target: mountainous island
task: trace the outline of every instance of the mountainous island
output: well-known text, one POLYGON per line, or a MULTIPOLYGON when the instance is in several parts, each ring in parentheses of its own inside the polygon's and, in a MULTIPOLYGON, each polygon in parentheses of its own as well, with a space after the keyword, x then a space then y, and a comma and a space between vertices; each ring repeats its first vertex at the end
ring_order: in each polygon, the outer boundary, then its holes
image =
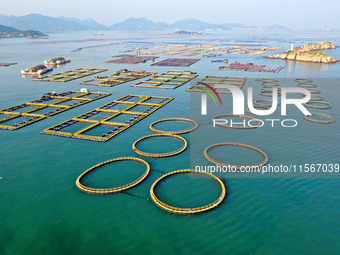
POLYGON ((37 14, 29 14, 24 16, 4 15, 0 15, 0 24, 22 30, 27 30, 31 29, 44 32, 82 31, 114 30, 135 31, 145 31, 150 30, 167 31, 186 30, 184 31, 220 30, 288 30, 289 28, 280 25, 276 25, 261 27, 253 25, 249 26, 237 23, 228 23, 214 24, 191 18, 182 20, 169 24, 162 22, 154 22, 151 20, 144 18, 129 18, 121 22, 108 26, 99 23, 91 19, 83 19, 64 17, 53 17, 37 14))
POLYGON ((18 38, 23 37, 31 39, 46 38, 49 36, 39 31, 32 30, 28 30, 22 31, 11 27, 5 26, 0 25, 0 38, 18 38))
POLYGON ((325 42, 317 43, 308 43, 302 47, 293 47, 289 50, 282 54, 278 54, 271 56, 269 56, 266 58, 273 59, 292 60, 299 61, 319 63, 336 63, 340 61, 330 56, 329 56, 325 53, 319 50, 335 49, 337 46, 334 44, 330 42, 324 41, 325 42))

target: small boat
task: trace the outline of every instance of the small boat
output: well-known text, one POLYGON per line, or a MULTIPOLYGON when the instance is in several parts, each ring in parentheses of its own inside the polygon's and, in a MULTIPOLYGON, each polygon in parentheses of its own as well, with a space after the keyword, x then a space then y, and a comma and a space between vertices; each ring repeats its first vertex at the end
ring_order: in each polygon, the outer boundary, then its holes
POLYGON ((71 62, 71 60, 70 59, 66 59, 63 57, 56 57, 58 58, 53 58, 49 60, 45 60, 44 63, 46 65, 59 65, 71 62))
POLYGON ((45 93, 41 98, 41 99, 50 98, 52 96, 57 96, 57 93, 53 91, 52 91, 48 93, 45 93))
POLYGON ((44 74, 53 70, 53 68, 51 67, 47 67, 44 65, 37 65, 32 67, 31 67, 24 70, 21 70, 21 75, 25 75, 38 76, 44 74))

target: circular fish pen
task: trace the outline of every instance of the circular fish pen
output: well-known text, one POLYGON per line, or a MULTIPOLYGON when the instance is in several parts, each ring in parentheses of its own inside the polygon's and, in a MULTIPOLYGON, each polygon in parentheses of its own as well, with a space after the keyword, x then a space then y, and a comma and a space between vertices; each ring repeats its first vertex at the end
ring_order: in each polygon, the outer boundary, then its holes
POLYGON ((85 171, 77 178, 76 183, 77 188, 81 191, 90 194, 100 195, 117 193, 131 188, 137 185, 143 181, 148 175, 150 171, 150 167, 148 163, 145 161, 141 159, 134 157, 121 157, 119 158, 111 159, 100 163, 90 168, 85 171), (132 182, 125 185, 120 186, 112 188, 94 188, 88 187, 82 184, 81 185, 81 180, 88 174, 92 171, 93 171, 103 166, 114 162, 118 162, 119 161, 130 161, 141 164, 145 166, 145 171, 139 178, 132 182))
POLYGON ((300 83, 311 83, 314 81, 310 79, 301 78, 297 78, 299 79, 295 79, 294 81, 300 83))
MULTIPOLYGON (((309 100, 314 101, 323 101, 325 98, 322 96, 318 94, 312 94, 311 97, 311 99, 309 100)), ((305 96, 304 95, 300 95, 300 98, 305 98, 305 96)))
POLYGON ((329 102, 317 101, 311 101, 304 103, 305 106, 312 109, 329 109, 333 107, 332 104, 328 103, 329 102))
POLYGON ((142 156, 146 157, 150 157, 159 158, 173 156, 179 154, 184 151, 187 147, 187 141, 183 138, 182 137, 177 135, 171 134, 161 133, 163 134, 154 134, 145 136, 140 138, 133 143, 132 148, 136 153, 142 156), (146 139, 154 138, 156 137, 166 137, 179 140, 179 141, 183 142, 183 147, 182 147, 179 149, 174 151, 162 153, 155 153, 145 152, 138 149, 137 148, 137 144, 142 141, 146 139))
POLYGON ((281 89, 280 87, 272 86, 264 86, 260 89, 263 91, 268 92, 272 92, 273 90, 273 88, 277 88, 279 94, 281 89))
MULTIPOLYGON (((272 105, 267 104, 263 103, 260 102, 267 102, 271 103, 274 102, 270 99, 258 99, 260 100, 255 100, 254 103, 256 106, 261 107, 267 109, 269 109, 272 105)), ((281 105, 280 104, 278 101, 277 106, 281 105)))
POLYGON ((335 122, 335 118, 332 116, 328 114, 318 113, 312 113, 312 115, 307 116, 306 114, 304 117, 305 119, 311 122, 322 124, 330 124, 335 122), (310 117, 315 116, 326 118, 326 120, 319 120, 313 119, 310 117))
POLYGON ((259 79, 259 81, 266 82, 278 82, 279 80, 278 79, 270 78, 261 78, 263 79, 259 79))
MULTIPOLYGON (((263 90, 262 92, 261 90, 259 94, 262 96, 269 97, 273 97, 273 94, 271 90, 263 90)), ((281 94, 279 90, 277 93, 278 98, 280 95, 281 97, 281 94)))
POLYGON ((265 86, 279 86, 280 85, 279 82, 267 81, 262 81, 262 85, 265 86))
MULTIPOLYGON (((270 109, 270 106, 262 107, 264 106, 257 106, 257 108, 255 109, 260 110, 266 110, 270 109)), ((250 114, 254 114, 253 115, 255 114, 251 112, 249 108, 250 107, 246 107, 246 112, 250 114)))
POLYGON ((315 88, 318 86, 316 84, 310 83, 300 83, 296 85, 303 88, 308 88, 306 89, 311 88, 315 88))
POLYGON ((305 88, 310 91, 311 94, 319 94, 322 92, 318 89, 312 88, 305 88))
POLYGON ((204 212, 215 208, 219 206, 223 201, 226 195, 226 190, 225 186, 221 180, 214 175, 210 173, 206 172, 202 172, 191 169, 185 169, 181 170, 177 170, 166 174, 162 176, 153 183, 150 189, 150 196, 153 203, 161 209, 170 213, 175 214, 186 215, 190 215, 204 212), (221 193, 217 199, 213 202, 203 206, 191 208, 187 208, 175 207, 167 204, 163 202, 156 196, 155 192, 156 186, 167 178, 177 174, 197 174, 210 179, 214 181, 219 185, 221 189, 221 193))
POLYGON ((220 143, 214 144, 208 147, 204 150, 204 157, 210 162, 216 165, 230 167, 234 167, 237 169, 235 170, 240 170, 242 166, 238 165, 234 165, 223 162, 220 162, 214 159, 210 156, 209 156, 208 152, 213 148, 225 146, 239 147, 252 150, 257 152, 264 157, 263 161, 259 163, 250 165, 244 165, 244 167, 258 167, 266 165, 268 162, 268 155, 264 152, 258 148, 250 145, 239 143, 227 142, 223 142, 225 143, 220 143))
POLYGON ((190 119, 184 118, 165 118, 167 119, 162 119, 154 122, 149 126, 150 130, 156 133, 163 134, 161 133, 173 134, 175 135, 188 133, 194 131, 196 128, 197 130, 198 125, 196 122, 190 119), (154 128, 154 125, 158 123, 164 122, 168 122, 166 121, 186 122, 193 124, 193 128, 192 126, 191 128, 177 131, 167 131, 161 130, 154 128))
POLYGON ((249 120, 248 123, 251 121, 253 121, 257 123, 256 125, 249 126, 234 126, 226 124, 216 123, 214 124, 216 125, 227 128, 240 129, 250 129, 260 127, 262 124, 262 122, 254 117, 246 115, 238 115, 228 114, 224 114, 222 115, 218 115, 212 118, 212 122, 214 123, 214 121, 216 118, 225 117, 231 117, 247 119, 249 120))

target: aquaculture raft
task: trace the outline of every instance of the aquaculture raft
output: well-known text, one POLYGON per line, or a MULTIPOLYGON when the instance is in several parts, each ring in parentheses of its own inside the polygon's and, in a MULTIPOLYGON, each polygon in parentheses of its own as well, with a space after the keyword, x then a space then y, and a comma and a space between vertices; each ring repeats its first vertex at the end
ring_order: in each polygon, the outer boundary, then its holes
POLYGON ((195 63, 199 61, 201 59, 185 58, 169 58, 162 61, 153 64, 150 66, 169 66, 182 67, 186 67, 190 66, 195 63))
POLYGON ((103 72, 108 70, 108 69, 88 68, 81 68, 69 71, 51 75, 40 77, 34 79, 35 81, 39 81, 58 82, 66 82, 77 79, 85 77, 91 75, 103 72))
POLYGON ((46 134, 72 138, 93 141, 106 142, 118 134, 132 126, 155 111, 171 101, 174 98, 166 97, 160 97, 136 95, 127 95, 86 113, 61 123, 46 129, 41 132, 46 134), (67 129, 72 129, 76 125, 75 130, 67 131, 67 129), (99 129, 101 134, 97 135, 99 129), (80 128, 76 126, 81 126, 80 128))
POLYGON ((207 87, 203 84, 206 84, 214 88, 218 93, 222 93, 229 94, 231 93, 229 89, 225 88, 220 88, 217 86, 229 85, 233 85, 242 88, 246 80, 246 77, 225 76, 206 76, 206 77, 196 83, 188 89, 185 91, 190 92, 206 92, 204 91, 207 87))
POLYGON ((254 65, 253 63, 241 64, 237 62, 235 62, 226 66, 222 66, 218 68, 221 70, 226 70, 239 71, 258 72, 273 73, 277 73, 283 69, 284 67, 285 66, 281 66, 275 69, 264 69, 265 65, 254 65))
POLYGON ((134 70, 130 71, 126 70, 121 70, 121 71, 113 73, 112 75, 106 76, 101 76, 103 77, 98 76, 91 80, 80 82, 80 84, 89 85, 100 86, 111 87, 119 85, 130 81, 135 80, 149 76, 155 74, 155 72, 148 72, 140 70, 134 70))
POLYGON ((149 88, 164 89, 175 89, 183 85, 198 76, 196 73, 188 71, 169 71, 154 77, 145 81, 142 81, 138 83, 132 85, 132 86, 137 87, 149 88))
POLYGON ((110 95, 109 93, 87 92, 70 91, 59 94, 48 93, 41 98, 37 100, 4 109, 0 111, 0 129, 12 130, 16 130, 23 127, 59 113, 96 100, 106 97, 110 95), (8 121, 15 123, 11 125, 4 124, 8 121))
POLYGON ((137 185, 143 181, 148 175, 150 171, 150 165, 145 161, 141 159, 134 157, 120 157, 122 158, 117 158, 105 161, 98 164, 88 169, 79 176, 76 181, 76 185, 79 190, 89 194, 101 195, 104 194, 111 194, 120 192, 131 188, 137 185), (132 161, 143 165, 147 168, 146 169, 142 176, 139 177, 139 178, 132 182, 122 186, 112 188, 102 189, 96 188, 92 188, 85 186, 81 183, 81 179, 87 175, 87 174, 96 169, 104 165, 109 164, 113 162, 117 162, 118 161, 132 161))
POLYGON ((127 56, 114 60, 107 61, 104 63, 119 64, 133 64, 144 63, 150 60, 154 61, 153 60, 159 57, 156 56, 127 56))
POLYGON ((210 173, 206 172, 201 172, 191 169, 182 169, 184 170, 179 170, 168 173, 162 176, 153 183, 150 190, 150 196, 153 203, 161 209, 170 213, 177 214, 186 215, 190 215, 199 213, 214 209, 220 205, 223 201, 226 195, 226 190, 225 186, 221 180, 214 175, 210 173), (158 198, 155 193, 156 185, 167 178, 177 174, 198 174, 210 179, 214 181, 219 185, 221 189, 221 193, 219 197, 213 202, 204 206, 192 208, 182 208, 176 207, 166 204, 160 200, 158 198))

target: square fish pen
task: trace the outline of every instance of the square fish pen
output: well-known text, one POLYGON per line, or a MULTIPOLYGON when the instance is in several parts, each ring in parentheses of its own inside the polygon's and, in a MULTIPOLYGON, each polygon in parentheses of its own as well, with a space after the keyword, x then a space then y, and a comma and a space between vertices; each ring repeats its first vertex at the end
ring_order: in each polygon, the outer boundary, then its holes
POLYGON ((155 74, 155 72, 150 72, 139 70, 134 70, 130 71, 126 70, 121 70, 121 71, 113 73, 112 75, 106 76, 98 76, 91 80, 80 82, 80 84, 87 85, 100 86, 111 87, 119 85, 130 81, 135 80, 149 76, 155 74))
POLYGON ((132 85, 132 86, 137 87, 149 88, 164 89, 175 89, 183 85, 198 76, 196 73, 188 71, 169 71, 157 76, 156 76, 152 78, 132 85))
POLYGON ((4 109, 0 111, 0 129, 11 130, 16 130, 23 127, 31 124, 46 118, 90 102, 106 97, 110 95, 109 93, 91 92, 85 92, 70 91, 59 94, 48 94, 39 99, 12 107, 4 109))
POLYGON ((159 62, 153 64, 150 66, 169 66, 182 67, 186 67, 190 66, 195 63, 199 61, 201 59, 185 58, 169 58, 164 60, 163 60, 159 62))
POLYGON ((144 63, 150 60, 153 60, 159 57, 155 56, 127 56, 118 59, 107 61, 104 63, 117 64, 133 64, 144 63))
POLYGON ((85 140, 94 141, 105 142, 132 126, 169 102, 174 98, 167 97, 160 97, 136 95, 127 95, 86 113, 46 129, 40 133, 46 134, 85 140))
POLYGON ((89 68, 80 68, 78 69, 77 69, 60 73, 36 78, 33 80, 38 81, 58 82, 66 82, 77 79, 85 77, 91 75, 103 72, 108 70, 109 69, 89 68))
POLYGON ((226 88, 219 88, 215 85, 233 85, 238 87, 241 89, 246 81, 246 77, 226 76, 206 76, 206 77, 196 83, 188 89, 185 91, 192 92, 203 92, 205 91, 201 89, 205 89, 207 87, 203 84, 206 84, 214 88, 218 93, 223 93, 228 94, 232 93, 226 88))

